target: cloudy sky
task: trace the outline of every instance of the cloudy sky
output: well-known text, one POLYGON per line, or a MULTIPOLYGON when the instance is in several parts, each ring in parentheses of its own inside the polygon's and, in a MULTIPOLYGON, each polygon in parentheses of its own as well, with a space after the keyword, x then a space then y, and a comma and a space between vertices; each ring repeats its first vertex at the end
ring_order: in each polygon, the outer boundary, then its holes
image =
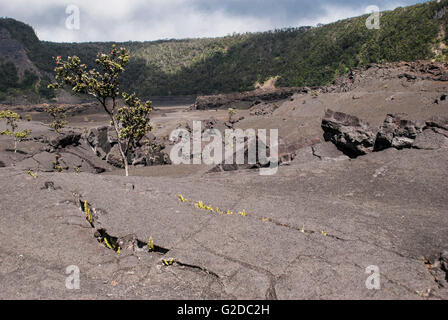
POLYGON ((9 17, 25 22, 34 28, 40 39, 44 40, 62 42, 115 41, 140 41, 173 38, 211 37, 222 36, 234 33, 263 31, 284 27, 310 25, 333 22, 343 18, 357 16, 365 13, 367 7, 375 5, 382 11, 426 1, 424 0, 75 0, 74 0, 0 0, 0 16, 9 17), (76 13, 79 8, 79 30, 77 24, 76 13))

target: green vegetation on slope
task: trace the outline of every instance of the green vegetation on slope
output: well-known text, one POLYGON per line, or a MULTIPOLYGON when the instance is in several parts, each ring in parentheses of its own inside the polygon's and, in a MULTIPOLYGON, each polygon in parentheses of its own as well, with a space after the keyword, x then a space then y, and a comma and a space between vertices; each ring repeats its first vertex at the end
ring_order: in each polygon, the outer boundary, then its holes
MULTIPOLYGON (((25 70, 20 77, 18 68, 12 61, 6 60, 0 55, 0 101, 8 101, 8 98, 17 95, 26 95, 28 100, 36 102, 42 98, 47 99, 54 97, 53 92, 46 87, 50 82, 50 77, 46 75, 40 77, 30 70, 25 70)), ((36 65, 40 58, 33 55, 36 52, 44 52, 41 43, 35 34, 34 30, 29 26, 13 19, 5 18, 0 20, 0 29, 6 29, 11 36, 11 38, 16 40, 23 45, 28 56, 36 65)))
MULTIPOLYGON (((445 36, 448 16, 445 10, 448 0, 438 3, 434 1, 382 13, 380 30, 370 30, 364 25, 368 15, 340 21, 317 28, 306 27, 285 29, 261 33, 237 35, 212 39, 208 38, 202 39, 168 40, 149 42, 130 42, 116 44, 130 49, 132 59, 123 76, 122 83, 127 83, 125 90, 134 91, 141 96, 203 94, 251 90, 256 82, 261 82, 273 76, 279 76, 278 86, 307 86, 328 84, 337 76, 353 68, 376 62, 405 61, 436 58, 435 48, 447 40, 445 36)), ((45 74, 51 74, 54 67, 54 57, 78 55, 85 63, 92 61, 98 51, 109 50, 111 43, 95 43, 67 44, 38 41, 30 27, 10 19, 0 19, 0 27, 6 27, 14 38, 21 41, 25 46, 30 60, 45 74)), ((436 55, 438 59, 445 59, 445 50, 436 55)), ((6 86, 13 80, 1 80, 1 85, 6 86)), ((6 65, 0 72, 11 72, 6 65)))

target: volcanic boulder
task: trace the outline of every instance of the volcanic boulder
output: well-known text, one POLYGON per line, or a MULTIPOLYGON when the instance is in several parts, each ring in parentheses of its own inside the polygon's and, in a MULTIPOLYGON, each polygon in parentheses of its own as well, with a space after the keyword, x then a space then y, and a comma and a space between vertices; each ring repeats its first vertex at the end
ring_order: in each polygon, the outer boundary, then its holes
POLYGON ((154 135, 150 134, 144 145, 137 149, 133 157, 133 165, 142 165, 146 166, 163 165, 168 165, 172 164, 168 152, 167 154, 166 145, 162 138, 156 138, 154 135))
POLYGON ((121 156, 120 149, 118 144, 115 144, 111 149, 109 153, 108 153, 106 157, 106 161, 113 166, 119 168, 124 168, 124 165, 121 156))
POLYGON ((434 117, 427 121, 422 133, 417 136, 413 144, 413 148, 422 149, 432 150, 442 148, 448 148, 448 117, 434 117))
MULTIPOLYGON (((89 129, 86 140, 97 156, 114 166, 119 168, 123 168, 122 160, 118 143, 117 135, 112 127, 108 126, 89 129)), ((149 132, 146 137, 143 138, 134 152, 128 155, 128 163, 135 166, 146 166, 171 164, 168 154, 165 151, 165 144, 162 140, 157 138, 149 132)))
POLYGON ((65 132, 63 133, 57 134, 51 137, 48 142, 52 150, 51 151, 58 149, 64 148, 68 146, 74 145, 78 145, 81 138, 81 134, 76 132, 70 131, 69 132, 65 132))
POLYGON ((374 131, 367 122, 361 120, 355 116, 350 115, 340 112, 335 112, 329 109, 328 109, 322 121, 322 128, 324 131, 324 137, 326 141, 331 141, 343 152, 350 157, 354 158, 358 156, 367 154, 373 151, 376 135, 374 131))
POLYGON ((375 151, 380 151, 392 147, 399 149, 407 148, 411 148, 418 134, 422 132, 423 126, 420 124, 410 120, 406 120, 402 118, 403 114, 388 114, 386 118, 377 135, 375 145, 375 151))
POLYGON ((116 134, 111 126, 104 126, 103 127, 95 128, 90 129, 87 135, 87 141, 97 155, 104 160, 109 152, 110 152, 113 146, 118 142, 116 134))

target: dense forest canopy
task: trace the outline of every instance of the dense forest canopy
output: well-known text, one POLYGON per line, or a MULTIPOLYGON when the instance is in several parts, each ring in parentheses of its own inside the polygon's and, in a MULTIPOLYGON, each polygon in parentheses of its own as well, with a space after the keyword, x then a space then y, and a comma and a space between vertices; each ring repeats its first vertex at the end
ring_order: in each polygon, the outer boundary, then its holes
MULTIPOLYGON (((154 96, 208 94, 252 90, 256 82, 262 82, 272 77, 279 76, 277 86, 308 86, 329 84, 336 76, 347 72, 352 68, 372 63, 426 59, 446 60, 446 51, 441 44, 446 42, 446 30, 448 13, 445 13, 447 1, 434 1, 381 13, 381 29, 368 29, 365 24, 368 15, 344 20, 318 27, 291 28, 258 33, 237 34, 218 38, 213 38, 116 43, 129 49, 132 55, 131 62, 123 76, 123 81, 128 91, 135 91, 139 96, 146 97, 154 96)), ((40 41, 30 26, 12 19, 4 18, 0 20, 0 28, 8 30, 12 38, 20 42, 30 60, 40 72, 39 76, 30 71, 20 75, 13 62, 0 58, 0 100, 9 95, 27 94, 40 100, 52 98, 52 92, 45 88, 52 76, 54 65, 54 57, 78 55, 84 63, 91 66, 98 51, 107 52, 113 43, 56 43, 40 41)))

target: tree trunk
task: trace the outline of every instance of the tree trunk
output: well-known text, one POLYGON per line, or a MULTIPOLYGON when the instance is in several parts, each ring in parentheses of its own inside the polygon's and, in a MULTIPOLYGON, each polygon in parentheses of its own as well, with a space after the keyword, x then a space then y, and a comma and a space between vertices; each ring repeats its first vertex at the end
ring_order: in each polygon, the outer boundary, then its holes
POLYGON ((127 157, 124 151, 123 152, 118 125, 115 118, 115 107, 116 105, 115 98, 112 98, 112 103, 113 103, 112 107, 112 111, 111 111, 107 108, 106 101, 99 100, 107 114, 109 114, 110 117, 115 131, 117 135, 117 139, 118 141, 120 153, 125 170, 125 174, 127 178, 129 175, 129 166, 127 161, 127 157))
POLYGON ((113 116, 112 119, 112 120, 115 131, 117 135, 118 145, 119 143, 119 148, 123 163, 124 165, 126 178, 127 177, 129 176, 129 167, 126 154, 125 153, 123 150, 119 132, 118 126, 113 116))

